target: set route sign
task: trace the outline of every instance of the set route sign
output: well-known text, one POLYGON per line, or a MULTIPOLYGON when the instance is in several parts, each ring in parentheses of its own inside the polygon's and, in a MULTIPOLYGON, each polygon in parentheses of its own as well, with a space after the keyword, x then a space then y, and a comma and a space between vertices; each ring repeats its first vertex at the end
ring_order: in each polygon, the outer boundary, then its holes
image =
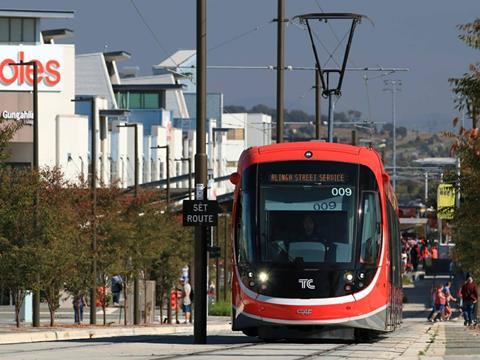
POLYGON ((218 222, 218 202, 214 200, 183 200, 183 226, 216 226, 218 222))

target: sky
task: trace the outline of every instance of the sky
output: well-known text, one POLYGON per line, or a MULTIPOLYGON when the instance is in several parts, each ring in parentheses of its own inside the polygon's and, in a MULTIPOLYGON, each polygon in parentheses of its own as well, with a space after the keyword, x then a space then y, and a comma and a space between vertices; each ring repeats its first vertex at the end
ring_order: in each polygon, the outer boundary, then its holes
MULTIPOLYGON (((453 95, 447 79, 460 76, 468 70, 468 64, 479 61, 480 53, 470 48, 457 39, 457 25, 472 21, 480 14, 480 2, 476 0, 399 0, 286 0, 286 17, 290 18, 304 13, 325 12, 351 12, 366 15, 373 23, 363 20, 355 32, 348 67, 391 67, 408 68, 409 72, 400 72, 387 76, 381 72, 369 73, 367 82, 363 72, 347 72, 342 90, 342 96, 336 104, 336 111, 359 110, 364 118, 377 123, 390 122, 392 117, 391 93, 384 91, 384 79, 402 80, 401 90, 397 95, 397 126, 431 130, 450 129, 452 119, 458 115, 453 106, 453 95)), ((66 27, 74 30, 76 36, 68 41, 75 43, 77 53, 124 50, 132 54, 132 59, 118 64, 119 67, 138 65, 142 74, 151 74, 151 65, 159 63, 178 49, 194 49, 196 45, 196 0, 2 0, 1 8, 12 9, 72 10, 76 13, 74 20, 50 20, 43 23, 43 29, 66 27), (158 40, 151 34, 132 5, 133 1, 158 40)), ((277 0, 207 0, 207 47, 208 65, 266 66, 276 64, 276 24, 271 21, 276 17, 277 0)), ((226 70, 210 69, 207 75, 207 91, 224 93, 224 104, 250 106, 261 103, 275 107, 276 73, 271 70, 226 70)), ((314 74, 310 71, 287 71, 285 78, 285 104, 288 109, 300 109, 310 113, 314 113, 314 74)), ((303 26, 291 22, 286 28, 285 63, 292 66, 314 66, 314 58, 308 35, 303 26)), ((315 33, 323 45, 317 43, 323 64, 347 31, 346 22, 331 22, 328 24, 316 24, 315 33)), ((327 114, 327 101, 322 102, 322 112, 327 114)), ((344 46, 340 46, 335 54, 341 55, 344 46)), ((337 66, 331 59, 327 67, 337 66)))

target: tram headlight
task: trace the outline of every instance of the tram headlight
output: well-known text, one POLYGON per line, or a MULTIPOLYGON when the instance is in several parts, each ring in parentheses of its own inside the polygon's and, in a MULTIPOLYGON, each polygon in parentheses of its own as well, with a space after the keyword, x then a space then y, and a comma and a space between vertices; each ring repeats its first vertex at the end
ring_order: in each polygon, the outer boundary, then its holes
POLYGON ((358 272, 358 277, 360 280, 364 280, 366 275, 365 274, 364 272, 360 272, 359 274, 358 272))
POLYGON ((258 274, 258 278, 260 282, 264 283, 268 281, 269 277, 267 273, 265 272, 261 272, 258 274))
POLYGON ((354 278, 354 277, 353 273, 349 272, 346 272, 344 276, 345 280, 348 282, 353 282, 354 278))
POLYGON ((251 272, 248 272, 247 276, 249 277, 247 278, 253 278, 254 276, 253 272, 249 271, 251 272))

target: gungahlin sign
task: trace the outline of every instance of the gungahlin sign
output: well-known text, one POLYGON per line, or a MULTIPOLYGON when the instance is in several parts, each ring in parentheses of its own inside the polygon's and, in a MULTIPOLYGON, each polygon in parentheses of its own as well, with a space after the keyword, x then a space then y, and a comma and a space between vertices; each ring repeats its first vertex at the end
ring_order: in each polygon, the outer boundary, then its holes
POLYGON ((63 51, 61 47, 53 45, 37 46, 0 46, 0 91, 31 91, 33 84, 33 66, 27 65, 11 65, 12 63, 29 62, 34 61, 37 63, 38 75, 38 87, 39 91, 47 91, 58 92, 63 90, 63 70, 64 66, 63 51))

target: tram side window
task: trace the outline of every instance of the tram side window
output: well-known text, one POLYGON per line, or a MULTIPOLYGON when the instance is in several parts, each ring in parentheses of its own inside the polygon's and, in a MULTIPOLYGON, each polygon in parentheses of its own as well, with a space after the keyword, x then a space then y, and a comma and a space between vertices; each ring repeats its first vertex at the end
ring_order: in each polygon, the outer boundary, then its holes
POLYGON ((401 286, 401 272, 400 249, 399 226, 397 217, 394 209, 392 205, 388 201, 387 210, 389 222, 390 254, 391 268, 391 280, 394 286, 399 287, 401 286))
POLYGON ((380 238, 379 234, 380 226, 380 217, 378 195, 376 192, 370 191, 363 191, 362 210, 362 226, 361 245, 360 262, 365 264, 372 265, 376 264, 380 243, 380 238))
POLYGON ((237 245, 238 263, 251 263, 253 259, 252 252, 252 240, 251 227, 249 224, 249 218, 248 209, 250 209, 250 198, 247 192, 241 192, 240 198, 238 202, 237 215, 237 227, 236 231, 237 235, 237 245))

